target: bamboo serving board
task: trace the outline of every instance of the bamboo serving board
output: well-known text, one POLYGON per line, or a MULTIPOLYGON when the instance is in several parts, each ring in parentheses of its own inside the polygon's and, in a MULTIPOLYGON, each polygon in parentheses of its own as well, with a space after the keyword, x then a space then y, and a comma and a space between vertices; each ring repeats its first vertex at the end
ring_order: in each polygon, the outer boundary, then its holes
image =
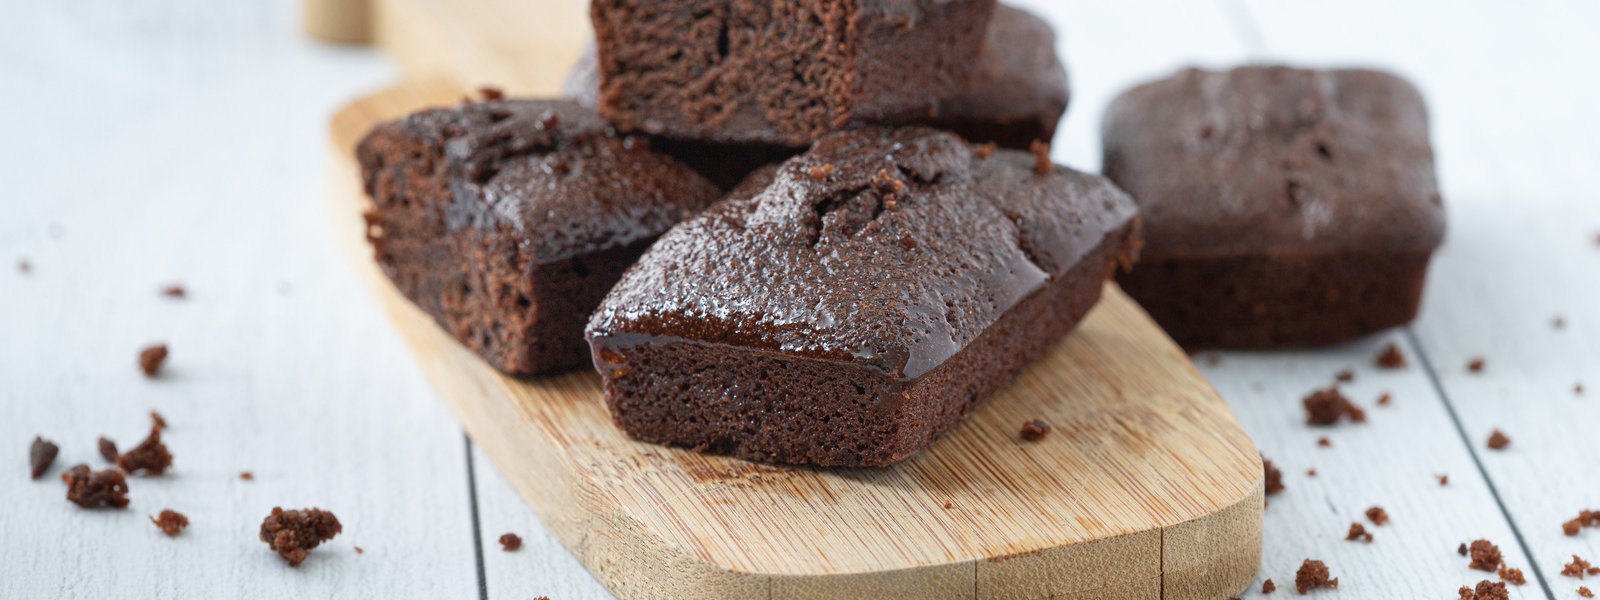
MULTIPOLYGON (((373 30, 386 50, 405 45, 395 32, 431 30, 422 39, 475 46, 450 49, 453 56, 500 56, 484 72, 499 72, 517 81, 476 79, 442 63, 412 68, 407 82, 346 106, 333 120, 332 218, 349 255, 416 355, 423 370, 474 439, 562 542, 612 591, 623 598, 1221 598, 1237 593, 1253 581, 1261 558, 1262 462, 1228 408, 1182 353, 1137 306, 1113 285, 1078 329, 925 453, 891 469, 838 470, 775 467, 635 442, 613 426, 602 401, 598 376, 589 372, 539 379, 506 378, 477 359, 402 297, 376 267, 364 238, 364 199, 351 153, 356 141, 373 124, 423 107, 454 104, 475 84, 493 83, 522 93, 546 92, 559 83, 584 38, 576 35, 529 42, 502 23, 473 34, 438 0, 375 0, 373 30), (1022 422, 1038 417, 1056 427, 1042 442, 1024 443, 1017 436, 1022 422), (566 50, 532 51, 542 43, 566 50)), ((470 18, 528 13, 527 4, 500 0, 448 2, 470 18)))

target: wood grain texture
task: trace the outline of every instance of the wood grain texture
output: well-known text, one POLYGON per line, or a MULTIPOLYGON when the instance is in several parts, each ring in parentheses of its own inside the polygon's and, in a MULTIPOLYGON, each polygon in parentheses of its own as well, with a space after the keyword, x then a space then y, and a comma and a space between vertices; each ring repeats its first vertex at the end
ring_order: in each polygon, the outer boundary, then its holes
MULTIPOLYGON (((613 426, 600 399, 597 376, 587 372, 536 380, 507 379, 485 366, 396 293, 371 263, 357 216, 363 203, 350 160, 342 162, 333 212, 348 248, 433 381, 477 441, 556 534, 600 580, 622 597, 807 597, 848 594, 962 598, 1052 594, 1069 597, 1202 598, 1235 593, 1252 579, 1259 559, 1261 471, 1255 450, 1223 403, 1171 342, 1115 287, 1075 333, 928 452, 892 470, 823 470, 774 467, 634 442, 613 426), (1057 431, 1040 443, 1022 444, 1017 438, 1021 422, 1038 417, 1054 424, 1057 431)), ((349 149, 372 122, 460 96, 460 90, 442 81, 401 86, 351 106, 334 118, 334 148, 349 149)))

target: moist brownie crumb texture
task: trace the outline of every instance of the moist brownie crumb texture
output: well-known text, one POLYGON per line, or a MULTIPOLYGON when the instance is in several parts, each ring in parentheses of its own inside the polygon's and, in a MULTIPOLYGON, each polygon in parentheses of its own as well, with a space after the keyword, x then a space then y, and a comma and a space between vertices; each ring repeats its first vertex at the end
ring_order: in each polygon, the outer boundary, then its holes
POLYGON ((139 368, 146 377, 156 377, 168 356, 168 347, 164 344, 156 344, 143 349, 140 353, 138 359, 139 368))
POLYGON ((1495 450, 1502 450, 1508 447, 1511 443, 1511 439, 1504 433, 1498 429, 1493 429, 1487 441, 1488 448, 1495 450))
POLYGON ((1269 460, 1263 459, 1264 476, 1265 486, 1265 494, 1269 496, 1278 494, 1284 491, 1285 487, 1282 481, 1282 471, 1269 460))
POLYGON ((1495 572, 1502 564, 1502 557, 1500 549, 1494 544, 1486 540, 1480 539, 1472 542, 1468 548, 1470 560, 1469 567, 1473 569, 1491 572, 1495 572))
POLYGON ((172 465, 173 457, 161 440, 162 427, 158 424, 152 427, 149 435, 139 445, 118 457, 116 461, 117 467, 130 474, 142 472, 149 475, 161 475, 172 465))
POLYGON ((116 445, 113 441, 103 436, 98 438, 97 447, 100 454, 103 459, 110 463, 115 463, 119 455, 116 445))
POLYGON ((1374 506, 1365 511, 1365 515, 1375 526, 1382 526, 1388 523, 1390 517, 1383 508, 1374 506))
POLYGON ((976 160, 972 146, 945 132, 913 128, 856 130, 826 136, 807 153, 758 173, 718 205, 664 235, 605 299, 589 325, 589 336, 613 418, 634 437, 767 462, 879 466, 901 461, 932 442, 1059 339, 1092 307, 1112 270, 1131 260, 1138 229, 1133 204, 1104 179, 1061 167, 1039 176, 1028 153, 1002 149, 986 160, 976 160), (823 180, 810 175, 819 164, 835 167, 823 180))
POLYGON ((1265 595, 1267 594, 1271 594, 1276 591, 1276 585, 1271 578, 1264 580, 1261 589, 1261 594, 1265 595))
POLYGON ((1376 358, 1375 361, 1380 368, 1389 369, 1399 369, 1408 366, 1408 361, 1405 355, 1398 345, 1390 342, 1376 358))
POLYGON ((1330 578, 1330 569, 1320 560, 1305 559, 1297 571, 1295 583, 1297 592, 1303 595, 1314 589, 1322 588, 1337 589, 1339 585, 1339 578, 1330 578))
POLYGON ((330 512, 315 508, 300 510, 286 510, 275 506, 262 523, 259 534, 260 539, 268 544, 270 549, 278 553, 291 566, 298 566, 307 558, 309 551, 340 533, 343 529, 338 519, 330 512))
POLYGON ((1342 394, 1337 386, 1314 391, 1301 401, 1307 413, 1307 424, 1315 426, 1333 426, 1345 418, 1358 423, 1366 421, 1366 413, 1342 394))
POLYGON ((1050 433, 1052 429, 1050 425, 1044 421, 1039 419, 1034 419, 1025 422, 1022 426, 1020 435, 1024 441, 1038 441, 1043 439, 1050 433))
POLYGON ((1498 569, 1497 574, 1500 579, 1506 583, 1519 586, 1526 584, 1526 580, 1525 575, 1521 569, 1513 568, 1503 566, 1498 569))
POLYGON ((1365 527, 1360 522, 1352 522, 1348 530, 1345 541, 1360 541, 1369 543, 1373 541, 1373 535, 1366 531, 1365 527))
POLYGON ((169 536, 176 536, 189 525, 189 521, 187 517, 181 513, 170 509, 165 509, 160 512, 158 516, 150 517, 151 522, 165 534, 169 536))
POLYGON ((1458 590, 1458 600, 1509 600, 1509 594, 1504 583, 1481 580, 1474 588, 1462 587, 1458 590))
POLYGON ((128 488, 124 474, 114 469, 92 472, 87 465, 76 465, 62 474, 62 479, 67 487, 66 499, 83 508, 122 508, 128 505, 128 488))
POLYGON ((502 550, 506 552, 512 552, 521 548, 523 541, 521 537, 514 533, 505 533, 499 537, 498 541, 502 547, 502 550))
POLYGON ((52 442, 36 436, 30 446, 29 458, 31 478, 38 479, 46 472, 59 454, 59 447, 52 442))
POLYGON ((368 237, 380 266, 398 288, 453 336, 498 369, 515 375, 570 369, 590 364, 582 333, 584 321, 621 274, 660 233, 715 200, 718 188, 676 160, 650 150, 645 140, 619 137, 594 112, 569 101, 501 100, 426 111, 374 127, 357 148, 365 189, 374 205, 367 215, 368 237))

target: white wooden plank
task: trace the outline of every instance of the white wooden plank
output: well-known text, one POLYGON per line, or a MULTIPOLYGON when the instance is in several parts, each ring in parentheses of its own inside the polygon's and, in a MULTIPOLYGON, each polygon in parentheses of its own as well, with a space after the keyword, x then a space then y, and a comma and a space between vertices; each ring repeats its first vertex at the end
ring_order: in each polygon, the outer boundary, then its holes
MULTIPOLYGON (((1530 584, 1512 590, 1512 598, 1544 597, 1513 534, 1452 423, 1446 407, 1400 329, 1343 345, 1314 351, 1208 353, 1197 358, 1198 364, 1234 408, 1260 450, 1283 471, 1286 491, 1270 498, 1265 517, 1262 578, 1271 578, 1281 588, 1292 588, 1296 570, 1305 558, 1323 560, 1341 581, 1340 598, 1402 598, 1451 597, 1458 587, 1496 576, 1467 568, 1468 560, 1456 554, 1458 544, 1482 537, 1498 544, 1511 566, 1527 570, 1530 584), (1350 368, 1357 376, 1340 388, 1367 412, 1368 422, 1327 427, 1308 427, 1301 399, 1312 391, 1335 383, 1335 374, 1350 368), (1400 343, 1414 365, 1401 371, 1375 368, 1373 359, 1390 340, 1400 343), (1375 538, 1372 544, 1344 541, 1351 522, 1361 522, 1375 538), (1382 506, 1392 518, 1388 525, 1374 526, 1363 514, 1371 506, 1382 506), (1378 406, 1376 400, 1383 393, 1392 394, 1389 406, 1378 406), (1449 485, 1441 487, 1435 476, 1448 475, 1449 485), (1321 437, 1329 438, 1332 447, 1318 447, 1321 437)), ((1245 597, 1259 597, 1259 585, 1245 597)))
POLYGON ((0 437, 10 449, 0 512, 0 598, 477 598, 465 450, 456 424, 417 374, 398 338, 343 262, 324 223, 325 117, 342 98, 393 75, 372 53, 318 48, 298 40, 289 4, 189 1, 156 4, 115 1, 11 4, 0 35, 0 122, 4 217, 0 221, 0 437), (132 477, 132 505, 125 511, 85 511, 68 503, 56 474, 74 462, 102 466, 93 442, 108 433, 126 448, 140 441, 152 407, 167 415, 175 469, 163 478, 132 477), (290 569, 255 538, 261 519, 276 505, 328 507, 341 517, 345 531, 298 569, 290 569), (37 433, 61 443, 64 453, 47 479, 28 483, 23 472, 23 447, 37 433), (171 343, 168 377, 148 382, 135 370, 135 352, 152 339, 171 343), (188 514, 193 524, 179 538, 166 539, 144 518, 167 506, 188 514), (185 302, 158 298, 159 285, 182 280, 193 293, 185 302), (24 254, 37 266, 27 277, 11 267, 24 254), (240 481, 241 470, 253 470, 255 481, 240 481))
POLYGON ((489 598, 533 598, 541 595, 564 600, 609 599, 613 597, 549 531, 516 493, 511 485, 481 450, 474 446, 471 454, 474 463, 486 581, 489 598), (524 546, 516 552, 505 552, 498 540, 504 533, 514 533, 522 538, 524 546))
POLYGON ((1416 80, 1431 102, 1442 185, 1451 221, 1449 239, 1434 262, 1421 317, 1413 327, 1479 459, 1556 598, 1574 597, 1578 581, 1558 575, 1570 555, 1600 556, 1600 534, 1564 537, 1559 525, 1583 509, 1600 506, 1600 490, 1591 474, 1600 472, 1600 441, 1593 434, 1600 419, 1593 407, 1594 395, 1576 396, 1575 383, 1600 381, 1600 283, 1593 276, 1600 264, 1600 185, 1592 177, 1600 156, 1592 108, 1600 101, 1600 46, 1591 26, 1600 20, 1600 4, 1575 2, 1489 3, 1428 2, 1391 3, 1368 0, 1331 6, 1259 1, 1248 2, 1269 46, 1286 59, 1319 63, 1372 63, 1396 69, 1416 80), (1483 446, 1491 430, 1498 427, 1513 437, 1511 449, 1494 453, 1483 446), (1464 365, 1474 356, 1485 356, 1489 368, 1481 375, 1468 374, 1464 365), (1559 314, 1570 324, 1559 332, 1550 323, 1559 314))

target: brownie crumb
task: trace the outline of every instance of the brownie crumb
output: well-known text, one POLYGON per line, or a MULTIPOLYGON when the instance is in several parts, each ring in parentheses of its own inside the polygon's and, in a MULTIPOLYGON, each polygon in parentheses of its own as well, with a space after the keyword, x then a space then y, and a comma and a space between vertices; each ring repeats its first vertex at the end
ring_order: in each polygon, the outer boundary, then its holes
POLYGON ((1492 430, 1487 442, 1488 449, 1497 450, 1502 450, 1508 447, 1512 440, 1503 432, 1496 428, 1492 430))
POLYGON ((1265 487, 1265 494, 1269 496, 1275 495, 1284 491, 1285 487, 1282 481, 1282 472, 1269 460, 1263 459, 1265 487))
POLYGON ((37 480, 46 472, 53 463, 59 453, 59 447, 55 444, 36 435, 31 445, 29 455, 31 474, 31 478, 37 480))
POLYGON ((505 97, 503 90, 492 86, 483 86, 478 89, 479 96, 485 101, 496 101, 504 99, 505 97))
POLYGON ((1498 571, 1498 577, 1503 581, 1510 584, 1520 586, 1526 584, 1526 579, 1522 570, 1508 567, 1501 567, 1498 571))
POLYGON ((262 523, 259 536, 262 541, 268 543, 270 549, 276 552, 293 567, 298 566, 307 558, 309 551, 340 533, 343 527, 333 513, 316 508, 297 510, 286 510, 275 506, 262 523))
POLYGON ((521 548, 523 541, 521 537, 514 533, 504 533, 498 540, 502 547, 502 550, 506 552, 514 552, 521 548))
POLYGON ((1298 592, 1303 595, 1313 589, 1321 588, 1338 589, 1338 578, 1330 578, 1330 572, 1327 566, 1321 561, 1309 559, 1305 559, 1296 574, 1295 586, 1298 592))
POLYGON ((1030 143, 1029 150, 1034 155, 1034 166, 1033 170, 1036 175, 1047 175, 1053 172, 1054 168, 1054 164, 1050 159, 1050 145, 1039 140, 1035 140, 1030 143))
POLYGON ((98 450, 103 459, 111 463, 115 463, 119 455, 116 445, 113 441, 102 435, 98 440, 98 450))
POLYGON ((152 421, 152 425, 153 429, 164 430, 168 428, 168 423, 160 413, 152 409, 149 414, 152 421))
POLYGON ((1276 584, 1269 578, 1264 581, 1262 585, 1261 592, 1262 595, 1272 594, 1276 589, 1276 584))
POLYGON ((1580 533, 1581 523, 1577 518, 1563 523, 1562 527, 1563 533, 1567 536, 1576 536, 1580 533))
POLYGON ((164 344, 155 344, 144 349, 140 352, 138 360, 139 367, 146 377, 156 377, 168 355, 168 347, 164 344))
POLYGON ((247 481, 253 481, 254 477, 253 472, 249 471, 242 471, 239 475, 239 479, 247 481))
POLYGON ((1465 543, 1463 543, 1458 546, 1457 553, 1462 556, 1467 556, 1469 553, 1468 545, 1465 543))
POLYGON ((84 508, 124 508, 130 503, 127 497, 128 488, 124 474, 114 469, 92 472, 87 465, 80 464, 63 473, 61 477, 67 486, 66 499, 84 508))
POLYGON ((172 284, 163 288, 160 293, 164 297, 174 299, 184 299, 188 296, 185 287, 180 284, 172 284))
POLYGON ((1352 522, 1347 532, 1346 541, 1361 541, 1369 543, 1373 542, 1373 537, 1371 533, 1367 532, 1364 526, 1358 522, 1352 522))
POLYGON ((1390 342, 1380 353, 1375 360, 1376 364, 1381 368, 1388 369, 1400 369, 1408 366, 1408 361, 1405 355, 1398 345, 1390 342))
POLYGON ((1380 395, 1377 400, 1376 403, 1381 406, 1389 406, 1392 402, 1392 396, 1389 392, 1385 392, 1380 395))
POLYGON ((1314 468, 1309 468, 1306 472, 1307 477, 1312 478, 1317 477, 1317 470, 1314 468))
POLYGON ((949 510, 953 508, 953 503, 949 501, 946 501, 943 505, 943 509, 949 510))
POLYGON ((1447 474, 1438 474, 1436 476, 1439 486, 1442 487, 1448 486, 1449 482, 1449 478, 1447 474))
POLYGON ((1353 370, 1349 369, 1345 369, 1335 374, 1335 379, 1339 382, 1352 382, 1355 380, 1356 376, 1353 370))
POLYGON ((996 142, 990 141, 980 146, 975 153, 980 160, 988 159, 998 148, 996 142))
POLYGON ((155 524, 161 531, 170 537, 178 535, 181 531, 189 525, 189 521, 185 515, 170 509, 165 509, 160 512, 158 517, 150 517, 151 522, 155 524))
POLYGON ((1587 587, 1580 586, 1577 590, 1578 595, 1584 598, 1594 598, 1595 596, 1593 592, 1587 587))
POLYGON ((813 179, 821 180, 826 178, 835 172, 836 168, 834 164, 824 164, 811 167, 808 171, 809 176, 813 179))
POLYGON ((1328 437, 1319 437, 1317 441, 1317 446, 1325 448, 1332 446, 1331 442, 1328 437))
POLYGON ((364 554, 364 548, 360 546, 354 546, 354 552, 359 555, 360 554, 364 554))
POLYGON ((1051 425, 1040 419, 1033 419, 1022 424, 1020 435, 1024 441, 1039 441, 1048 435, 1052 429, 1051 425))
POLYGON ((1473 588, 1461 587, 1458 591, 1458 600, 1509 600, 1509 594, 1504 583, 1482 580, 1473 588))
POLYGON ((1351 421, 1359 423, 1367 420, 1363 410, 1356 406, 1340 392, 1337 386, 1333 386, 1315 391, 1304 398, 1302 402, 1307 414, 1307 424, 1314 426, 1331 426, 1337 424, 1341 418, 1348 417, 1351 421))
POLYGON ((1485 359, 1481 357, 1475 357, 1470 360, 1467 366, 1468 371, 1472 373, 1481 373, 1485 367, 1485 359))
POLYGON ((1365 510, 1365 515, 1374 525, 1381 526, 1385 525, 1389 520, 1389 516, 1383 508, 1375 506, 1365 510))
POLYGON ((1583 559, 1577 555, 1572 555, 1572 561, 1565 565, 1560 574, 1564 576, 1572 577, 1581 579, 1593 568, 1590 562, 1583 559))
POLYGON ((1502 563, 1502 556, 1499 548, 1494 544, 1486 540, 1480 539, 1472 542, 1469 547, 1469 554, 1471 561, 1468 566, 1473 569, 1491 572, 1495 572, 1502 563))
POLYGON ((16 267, 19 273, 26 275, 30 274, 33 268, 31 262, 26 258, 19 258, 16 264, 16 267))
POLYGON ((117 467, 130 474, 142 471, 149 475, 158 476, 163 474, 172 464, 172 455, 161 440, 162 428, 159 423, 151 428, 150 435, 137 446, 117 458, 116 463, 117 467))

